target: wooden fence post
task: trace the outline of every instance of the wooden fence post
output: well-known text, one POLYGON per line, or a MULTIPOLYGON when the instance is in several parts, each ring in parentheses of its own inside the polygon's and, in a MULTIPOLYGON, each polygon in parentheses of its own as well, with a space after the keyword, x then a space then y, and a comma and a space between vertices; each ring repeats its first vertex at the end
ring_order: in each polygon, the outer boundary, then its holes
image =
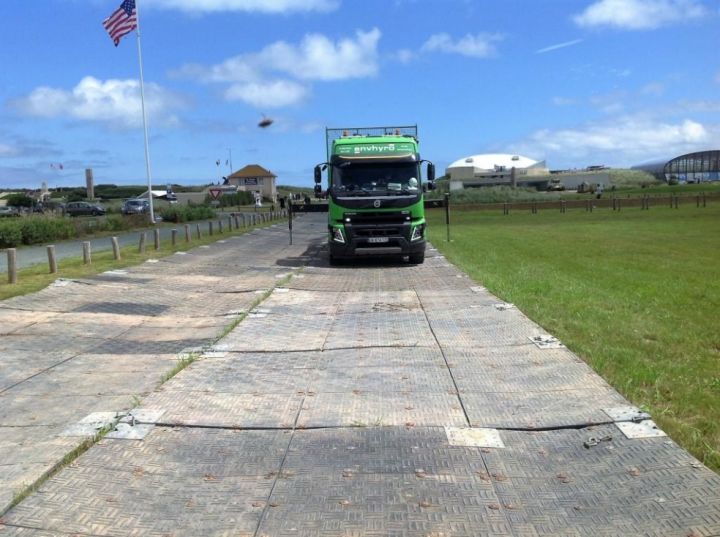
POLYGON ((141 253, 145 253, 146 233, 142 231, 139 235, 139 243, 138 252, 141 253))
POLYGON ((177 229, 172 229, 171 232, 171 243, 174 248, 177 244, 177 229))
POLYGON ((156 228, 155 230, 154 228, 154 249, 159 251, 160 247, 160 230, 156 228))
POLYGON ((188 243, 189 243, 191 239, 190 234, 190 228, 189 224, 184 224, 185 238, 185 242, 188 243))
POLYGON ((87 265, 87 264, 91 264, 91 243, 87 241, 82 242, 83 254, 83 263, 87 265))
POLYGON ((120 260, 121 259, 121 255, 120 250, 118 239, 117 237, 111 237, 111 241, 114 259, 116 260, 120 260))
POLYGON ((49 266, 49 273, 54 274, 58 272, 57 266, 57 262, 55 252, 55 245, 47 245, 47 251, 49 266))
POLYGON ((17 284, 17 263, 16 248, 8 248, 7 251, 8 280, 8 284, 17 284))

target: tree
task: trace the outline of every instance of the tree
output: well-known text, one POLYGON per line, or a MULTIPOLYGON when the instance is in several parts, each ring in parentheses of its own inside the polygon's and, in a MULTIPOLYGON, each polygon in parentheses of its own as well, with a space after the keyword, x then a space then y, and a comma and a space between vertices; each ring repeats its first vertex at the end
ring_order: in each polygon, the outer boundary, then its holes
POLYGON ((32 207, 35 203, 34 199, 24 194, 18 193, 14 193, 9 195, 5 198, 7 206, 18 207, 32 207))

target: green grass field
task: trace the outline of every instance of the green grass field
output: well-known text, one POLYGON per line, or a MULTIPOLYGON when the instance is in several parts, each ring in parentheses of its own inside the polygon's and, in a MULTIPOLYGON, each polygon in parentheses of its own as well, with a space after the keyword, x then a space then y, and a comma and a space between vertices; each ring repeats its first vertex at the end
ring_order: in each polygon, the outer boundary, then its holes
POLYGON ((452 261, 502 299, 517 305, 523 312, 560 339, 633 403, 648 409, 663 430, 715 471, 720 471, 720 277, 720 205, 715 201, 703 210, 688 205, 677 210, 655 207, 648 211, 634 209, 617 212, 607 209, 593 211, 571 210, 564 214, 547 210, 534 214, 515 212, 506 217, 498 213, 455 210, 451 215, 451 243, 446 242, 444 210, 430 210, 430 241, 452 261))

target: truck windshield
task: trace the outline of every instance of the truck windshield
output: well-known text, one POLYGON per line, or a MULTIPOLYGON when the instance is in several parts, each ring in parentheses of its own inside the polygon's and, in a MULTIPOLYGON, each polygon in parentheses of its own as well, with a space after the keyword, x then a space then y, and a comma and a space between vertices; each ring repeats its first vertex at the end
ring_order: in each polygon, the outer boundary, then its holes
POLYGON ((361 163, 348 162, 333 166, 332 185, 335 194, 341 196, 381 196, 416 195, 420 192, 419 169, 416 162, 385 163, 361 163))

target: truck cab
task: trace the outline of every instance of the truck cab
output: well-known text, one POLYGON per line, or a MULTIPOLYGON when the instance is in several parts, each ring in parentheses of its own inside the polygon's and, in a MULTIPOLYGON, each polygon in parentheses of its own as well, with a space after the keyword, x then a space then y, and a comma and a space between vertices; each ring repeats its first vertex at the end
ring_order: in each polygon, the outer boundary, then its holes
POLYGON ((434 164, 427 162, 427 182, 423 183, 421 172, 422 161, 418 150, 417 127, 381 127, 375 128, 325 129, 328 149, 328 161, 315 167, 316 191, 322 192, 322 171, 327 169, 328 225, 329 259, 331 264, 351 258, 371 256, 407 256, 411 264, 418 264, 424 261, 426 227, 423 194, 424 190, 434 188, 434 164), (365 132, 374 129, 382 132, 365 132))

